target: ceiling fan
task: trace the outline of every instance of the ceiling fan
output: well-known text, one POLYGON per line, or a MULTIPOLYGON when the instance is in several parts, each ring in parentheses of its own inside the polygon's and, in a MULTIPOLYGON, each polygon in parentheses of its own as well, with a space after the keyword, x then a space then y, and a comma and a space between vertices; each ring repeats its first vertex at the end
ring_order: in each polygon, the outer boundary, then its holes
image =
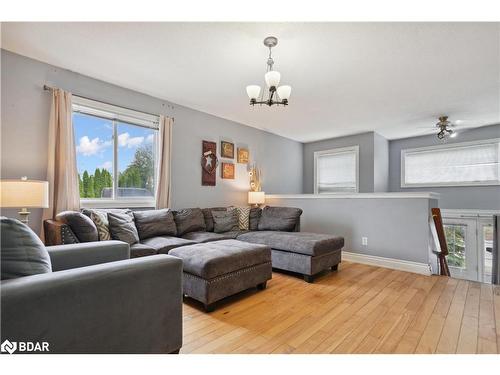
POLYGON ((425 127, 422 129, 430 129, 438 131, 436 135, 438 139, 442 140, 446 140, 448 138, 455 138, 458 134, 456 128, 461 126, 460 125, 465 122, 462 120, 450 121, 447 116, 443 115, 438 118, 438 122, 433 126, 429 127, 425 127))

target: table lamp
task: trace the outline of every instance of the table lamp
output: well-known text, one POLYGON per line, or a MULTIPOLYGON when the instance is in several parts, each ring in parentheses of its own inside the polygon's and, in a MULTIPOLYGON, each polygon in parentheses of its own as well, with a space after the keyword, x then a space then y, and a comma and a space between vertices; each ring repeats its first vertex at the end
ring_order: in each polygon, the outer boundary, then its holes
POLYGON ((20 208, 19 214, 23 223, 28 224, 29 218, 29 213, 28 208, 49 208, 49 185, 47 181, 29 180, 25 176, 20 179, 4 179, 0 180, 0 207, 5 208, 20 208))
POLYGON ((260 204, 264 204, 265 202, 265 192, 259 191, 249 191, 248 194, 248 203, 254 206, 255 207, 259 207, 260 204))

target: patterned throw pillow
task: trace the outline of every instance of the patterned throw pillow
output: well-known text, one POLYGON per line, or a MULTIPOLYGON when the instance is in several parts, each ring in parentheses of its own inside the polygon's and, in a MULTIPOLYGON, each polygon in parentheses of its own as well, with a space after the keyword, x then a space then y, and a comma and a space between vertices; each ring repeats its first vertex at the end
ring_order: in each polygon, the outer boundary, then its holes
POLYGON ((97 228, 98 234, 99 239, 100 241, 111 240, 111 235, 109 229, 109 223, 108 219, 107 214, 106 212, 102 212, 95 210, 91 210, 90 215, 91 220, 93 221, 97 228))
POLYGON ((249 230, 249 223, 250 213, 251 207, 232 207, 229 209, 235 209, 237 213, 238 217, 238 222, 240 231, 241 230, 249 230))

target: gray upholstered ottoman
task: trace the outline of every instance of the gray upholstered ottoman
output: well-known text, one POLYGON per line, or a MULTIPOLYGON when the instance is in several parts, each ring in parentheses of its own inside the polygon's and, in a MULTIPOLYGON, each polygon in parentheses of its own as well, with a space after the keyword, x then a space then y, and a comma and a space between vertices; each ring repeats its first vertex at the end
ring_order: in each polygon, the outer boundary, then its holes
POLYGON ((300 232, 260 231, 253 231, 237 236, 238 240, 267 245, 272 248, 272 262, 273 268, 295 272, 302 274, 304 278, 307 282, 313 282, 315 275, 327 269, 337 270, 338 265, 341 261, 341 251, 344 245, 344 237, 323 234, 300 232))
POLYGON ((171 250, 168 254, 181 258, 183 262, 183 286, 184 294, 203 303, 207 312, 213 311, 215 302, 242 291, 256 286, 260 289, 265 289, 267 280, 272 279, 271 250, 269 246, 244 242, 236 240, 221 240, 200 244, 185 246, 171 250))

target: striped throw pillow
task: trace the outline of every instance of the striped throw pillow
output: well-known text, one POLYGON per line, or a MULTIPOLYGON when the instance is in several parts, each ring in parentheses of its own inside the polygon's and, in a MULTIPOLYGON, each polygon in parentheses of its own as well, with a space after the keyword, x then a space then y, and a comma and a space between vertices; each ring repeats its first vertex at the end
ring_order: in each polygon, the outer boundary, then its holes
POLYGON ((236 210, 238 217, 239 230, 249 230, 249 219, 250 211, 251 207, 231 207, 227 210, 236 210))
POLYGON ((96 210, 91 210, 90 215, 91 220, 93 221, 97 228, 98 234, 98 236, 100 241, 111 240, 111 235, 109 229, 109 222, 108 220, 107 213, 98 211, 96 210))

